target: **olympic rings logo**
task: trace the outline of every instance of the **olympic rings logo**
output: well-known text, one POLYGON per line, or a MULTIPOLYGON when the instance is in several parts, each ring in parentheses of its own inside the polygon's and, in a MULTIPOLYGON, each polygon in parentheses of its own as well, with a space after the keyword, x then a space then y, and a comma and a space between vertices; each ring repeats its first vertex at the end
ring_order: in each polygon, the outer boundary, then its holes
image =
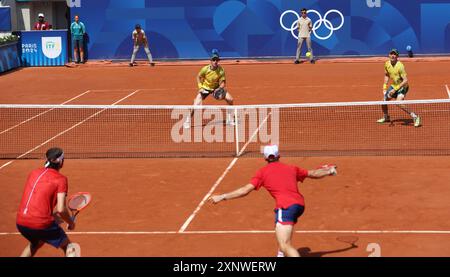
MULTIPOLYGON (((308 13, 312 13, 316 14, 320 19, 314 22, 312 30, 314 34, 317 38, 321 40, 325 40, 329 38, 333 35, 333 32, 339 30, 344 24, 345 20, 343 14, 339 11, 335 9, 332 9, 325 13, 326 14, 322 17, 320 13, 316 10, 311 9, 306 12, 308 13), (341 18, 341 23, 338 27, 334 27, 331 21, 326 18, 331 13, 337 13, 341 18), (325 36, 321 36, 316 33, 316 30, 320 28, 323 23, 328 30, 329 30, 329 34, 325 36)), ((294 32, 298 27, 298 21, 300 18, 299 14, 293 10, 286 10, 281 14, 280 19, 280 24, 283 29, 290 32, 294 38, 298 39, 298 37, 294 32), (290 28, 288 28, 283 24, 283 20, 284 16, 289 13, 293 14, 299 19, 292 23, 290 28)))

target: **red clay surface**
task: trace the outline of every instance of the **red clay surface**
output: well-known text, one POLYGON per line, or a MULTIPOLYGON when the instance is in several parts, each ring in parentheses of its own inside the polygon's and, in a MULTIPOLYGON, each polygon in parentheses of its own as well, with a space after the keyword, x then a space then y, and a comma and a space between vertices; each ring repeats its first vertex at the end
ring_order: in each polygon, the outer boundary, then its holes
MULTIPOLYGON (((172 159, 117 159, 67 160, 62 173, 69 177, 69 192, 88 191, 93 195, 93 203, 79 215, 77 228, 70 238, 80 243, 83 256, 275 256, 277 248, 274 233, 245 233, 249 231, 273 231, 273 201, 265 190, 254 192, 246 198, 225 202, 215 206, 208 204, 202 207, 184 233, 177 233, 230 163, 232 158, 172 159), (89 234, 76 232, 136 232, 151 232, 144 234, 89 234)), ((450 231, 450 189, 448 185, 450 156, 434 157, 343 157, 283 158, 284 162, 310 168, 326 163, 338 163, 339 176, 319 180, 307 180, 299 186, 306 199, 306 211, 295 229, 307 233, 295 233, 293 242, 303 256, 367 256, 371 253, 366 248, 369 243, 379 243, 382 256, 450 256, 450 234, 427 233, 415 234, 396 233, 354 234, 324 233, 331 230, 350 231, 376 230, 381 231, 450 231), (336 239, 341 236, 357 236, 356 249, 336 239)), ((74 68, 27 68, 0 76, 0 104, 59 104, 90 90, 69 104, 111 104, 139 89, 143 89, 119 104, 191 104, 195 94, 195 77, 201 65, 166 66, 159 64, 153 68, 143 65, 133 68, 86 65, 74 68)), ((266 63, 225 64, 229 89, 238 104, 299 103, 349 101, 371 101, 380 99, 383 70, 383 62, 319 62, 315 65, 306 64, 266 63)), ((15 215, 27 174, 31 170, 42 165, 41 160, 18 160, 0 169, 0 256, 18 256, 26 244, 25 239, 15 233, 15 215)), ((406 61, 405 65, 412 86, 407 99, 426 99, 449 98, 444 85, 450 83, 448 76, 450 61, 406 61)), ((217 188, 216 193, 226 192, 247 183, 256 170, 265 164, 261 158, 240 158, 217 188)), ((62 256, 61 252, 46 245, 37 256, 62 256)), ((214 100, 208 99, 205 104, 217 104, 214 100)), ((0 166, 9 161, 1 159, 0 166)))

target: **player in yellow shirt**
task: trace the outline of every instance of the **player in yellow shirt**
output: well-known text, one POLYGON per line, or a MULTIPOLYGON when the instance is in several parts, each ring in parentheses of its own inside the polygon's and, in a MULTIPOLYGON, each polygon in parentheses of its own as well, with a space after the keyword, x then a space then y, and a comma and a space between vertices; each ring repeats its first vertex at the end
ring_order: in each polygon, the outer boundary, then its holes
MULTIPOLYGON (((213 53, 210 64, 203 67, 200 71, 197 77, 198 89, 198 93, 194 101, 194 106, 202 105, 202 101, 206 99, 210 94, 213 94, 214 98, 218 100, 225 100, 228 105, 233 105, 233 98, 230 93, 226 89, 226 81, 225 72, 223 68, 219 65, 220 58, 218 53, 213 53)), ((234 125, 235 123, 231 113, 227 111, 227 118, 226 123, 230 125, 234 125)), ((186 129, 191 127, 191 118, 194 112, 194 110, 191 111, 191 116, 185 121, 183 125, 186 129)))
MULTIPOLYGON (((407 76, 404 66, 398 59, 399 53, 397 49, 392 49, 389 54, 390 60, 385 62, 385 74, 383 88, 384 101, 388 101, 392 99, 399 101, 404 100, 409 88, 407 76), (391 85, 388 89, 388 83, 391 78, 391 85)), ((403 105, 398 105, 398 107, 407 113, 411 116, 414 122, 414 126, 417 127, 421 126, 421 121, 420 117, 413 112, 411 112, 403 105)), ((379 123, 383 123, 390 122, 390 117, 388 113, 388 105, 382 105, 382 109, 385 116, 377 121, 379 123)))

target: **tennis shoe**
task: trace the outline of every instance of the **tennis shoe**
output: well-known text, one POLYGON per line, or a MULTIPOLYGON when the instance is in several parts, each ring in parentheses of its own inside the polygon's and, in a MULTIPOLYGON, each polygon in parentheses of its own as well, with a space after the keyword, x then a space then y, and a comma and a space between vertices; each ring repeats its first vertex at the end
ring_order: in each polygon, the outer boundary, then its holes
POLYGON ((384 117, 378 120, 377 119, 377 123, 385 123, 390 122, 390 117, 384 117))
POLYGON ((183 128, 185 129, 189 129, 191 126, 191 122, 187 120, 187 122, 186 120, 183 124, 183 128))
POLYGON ((414 127, 420 127, 421 125, 421 119, 418 115, 414 120, 414 127))
POLYGON ((81 257, 81 252, 80 245, 77 243, 71 243, 67 245, 66 253, 66 257, 81 257))

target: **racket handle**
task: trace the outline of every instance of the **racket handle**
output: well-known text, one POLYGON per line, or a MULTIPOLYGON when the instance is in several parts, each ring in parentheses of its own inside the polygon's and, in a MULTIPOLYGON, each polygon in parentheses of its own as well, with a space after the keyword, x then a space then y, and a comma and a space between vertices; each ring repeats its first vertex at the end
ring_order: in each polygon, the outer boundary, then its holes
MULTIPOLYGON (((78 212, 73 212, 72 210, 72 215, 70 216, 70 220, 71 219, 74 224, 75 222, 76 218, 76 214, 77 216, 78 212)), ((69 227, 69 224, 68 225, 69 227)))

